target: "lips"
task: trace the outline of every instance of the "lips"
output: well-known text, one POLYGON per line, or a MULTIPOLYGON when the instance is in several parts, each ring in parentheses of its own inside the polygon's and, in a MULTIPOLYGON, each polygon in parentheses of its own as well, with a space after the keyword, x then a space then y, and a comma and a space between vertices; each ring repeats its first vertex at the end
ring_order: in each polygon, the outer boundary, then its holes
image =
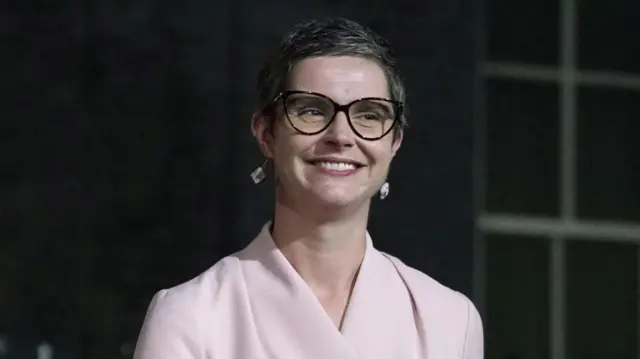
POLYGON ((346 174, 353 173, 360 168, 365 166, 361 163, 353 160, 348 159, 336 158, 317 158, 307 162, 313 165, 318 167, 324 171, 329 173, 340 174, 346 174))
POLYGON ((320 161, 322 162, 317 162, 314 164, 318 165, 323 168, 334 171, 349 171, 354 170, 359 167, 352 163, 340 162, 330 162, 320 161))
POLYGON ((342 168, 351 169, 359 168, 365 166, 364 163, 357 161, 349 159, 332 157, 323 157, 321 158, 317 158, 307 161, 310 164, 326 166, 338 169, 342 168))

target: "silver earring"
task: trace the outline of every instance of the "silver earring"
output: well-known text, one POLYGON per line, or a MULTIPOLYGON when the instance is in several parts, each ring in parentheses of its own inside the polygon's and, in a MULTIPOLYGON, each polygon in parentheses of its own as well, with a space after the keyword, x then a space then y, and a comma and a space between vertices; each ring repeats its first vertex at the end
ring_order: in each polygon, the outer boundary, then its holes
POLYGON ((266 177, 266 168, 269 162, 268 158, 264 163, 257 167, 250 175, 254 183, 254 184, 258 184, 264 181, 266 177))
POLYGON ((385 182, 382 186, 380 190, 380 198, 381 200, 385 199, 388 195, 390 190, 390 186, 388 182, 385 182))

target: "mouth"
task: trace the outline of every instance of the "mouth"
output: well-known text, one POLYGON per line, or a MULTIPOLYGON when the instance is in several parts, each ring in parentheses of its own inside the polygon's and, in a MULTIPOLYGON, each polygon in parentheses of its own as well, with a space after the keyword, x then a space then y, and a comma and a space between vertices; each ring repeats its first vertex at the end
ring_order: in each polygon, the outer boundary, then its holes
POLYGON ((316 167, 322 171, 326 173, 338 175, 347 175, 355 173, 360 168, 364 167, 364 164, 352 160, 342 159, 316 159, 307 162, 316 167))

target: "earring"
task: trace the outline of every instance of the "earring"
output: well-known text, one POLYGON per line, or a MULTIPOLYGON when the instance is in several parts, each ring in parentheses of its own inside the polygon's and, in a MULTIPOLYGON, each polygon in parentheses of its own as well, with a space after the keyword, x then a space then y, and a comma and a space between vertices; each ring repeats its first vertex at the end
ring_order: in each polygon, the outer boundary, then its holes
POLYGON ((266 168, 269 162, 268 158, 263 164, 257 167, 250 175, 254 183, 254 184, 258 184, 264 181, 266 177, 266 168))
POLYGON ((390 190, 390 186, 388 182, 386 182, 381 186, 380 193, 380 198, 381 200, 385 199, 388 195, 390 190))

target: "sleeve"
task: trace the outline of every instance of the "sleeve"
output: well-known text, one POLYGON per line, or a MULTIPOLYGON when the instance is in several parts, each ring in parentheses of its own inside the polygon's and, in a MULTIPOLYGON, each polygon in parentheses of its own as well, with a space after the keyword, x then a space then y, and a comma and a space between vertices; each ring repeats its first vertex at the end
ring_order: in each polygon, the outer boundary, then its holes
POLYGON ((464 350, 463 359, 484 359, 484 337, 482 321, 478 311, 472 302, 467 299, 468 303, 468 315, 467 326, 465 336, 464 350))
POLYGON ((193 359, 202 358, 200 336, 194 317, 188 306, 179 302, 179 298, 171 297, 166 290, 162 290, 153 297, 146 314, 138 339, 134 353, 134 359, 193 359))

